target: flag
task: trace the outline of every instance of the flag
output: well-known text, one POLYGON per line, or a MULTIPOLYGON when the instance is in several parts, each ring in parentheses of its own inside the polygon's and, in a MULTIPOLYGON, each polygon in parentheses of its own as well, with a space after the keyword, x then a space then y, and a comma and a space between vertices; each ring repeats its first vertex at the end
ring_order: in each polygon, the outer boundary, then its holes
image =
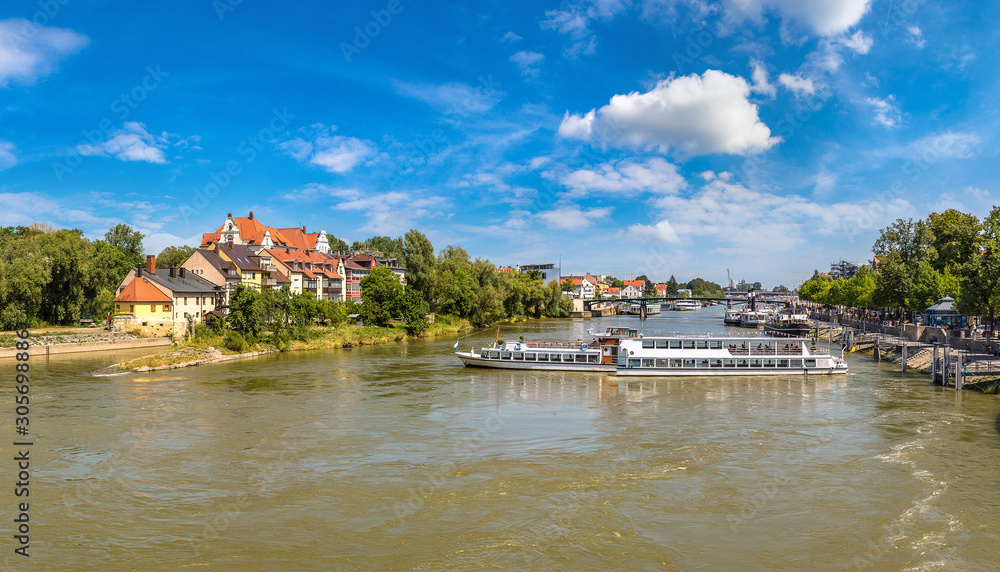
POLYGON ((457 350, 459 345, 459 343, 457 340, 456 343, 453 347, 457 350))

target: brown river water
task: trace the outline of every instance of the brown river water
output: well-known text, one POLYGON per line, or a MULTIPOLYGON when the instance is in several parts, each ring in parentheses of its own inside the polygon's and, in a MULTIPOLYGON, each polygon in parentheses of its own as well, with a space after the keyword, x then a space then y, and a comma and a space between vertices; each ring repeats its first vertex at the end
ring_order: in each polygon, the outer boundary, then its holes
MULTIPOLYGON (((13 462, 0 463, 7 487, 0 498, 6 533, 0 565, 15 570, 939 570, 1000 570, 1000 399, 931 386, 926 376, 902 374, 863 355, 850 355, 848 376, 813 376, 620 379, 601 373, 521 372, 463 368, 452 352, 454 337, 405 345, 295 353, 164 372, 93 378, 88 372, 135 353, 32 358, 31 559, 12 554, 13 462)), ((502 336, 576 339, 588 328, 639 323, 633 317, 585 321, 552 321, 507 327, 502 336)), ((645 321, 647 331, 722 332, 721 307, 686 313, 668 312, 645 321)), ((492 342, 495 330, 462 339, 461 349, 492 342)), ((13 410, 12 384, 5 384, 0 399, 13 410)), ((12 380, 14 362, 2 361, 12 380)))

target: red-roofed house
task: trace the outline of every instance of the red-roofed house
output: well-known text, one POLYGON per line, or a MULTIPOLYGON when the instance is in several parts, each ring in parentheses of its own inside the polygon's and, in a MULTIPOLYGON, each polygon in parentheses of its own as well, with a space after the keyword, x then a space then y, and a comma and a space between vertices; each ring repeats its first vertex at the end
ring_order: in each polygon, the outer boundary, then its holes
POLYGON ((274 247, 281 248, 288 246, 288 240, 281 231, 272 227, 266 226, 259 222, 251 211, 247 217, 234 217, 229 213, 225 222, 215 232, 203 234, 201 248, 210 248, 221 243, 229 243, 246 246, 256 253, 265 248, 270 248, 274 247))

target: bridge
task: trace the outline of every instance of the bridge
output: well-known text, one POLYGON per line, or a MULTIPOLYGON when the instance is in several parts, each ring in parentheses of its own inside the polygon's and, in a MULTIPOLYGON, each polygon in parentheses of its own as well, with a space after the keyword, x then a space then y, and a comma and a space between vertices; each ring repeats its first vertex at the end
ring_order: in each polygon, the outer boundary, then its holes
MULTIPOLYGON (((679 300, 695 300, 701 302, 707 302, 711 301, 725 303, 731 302, 738 303, 747 303, 747 293, 739 292, 720 296, 709 296, 687 297, 674 295, 670 296, 633 298, 603 299, 591 299, 583 301, 584 311, 591 311, 594 305, 600 305, 610 303, 641 303, 640 317, 645 315, 645 308, 648 303, 659 302, 673 302, 679 300)), ((758 292, 757 299, 766 302, 787 302, 792 296, 786 293, 758 292)))

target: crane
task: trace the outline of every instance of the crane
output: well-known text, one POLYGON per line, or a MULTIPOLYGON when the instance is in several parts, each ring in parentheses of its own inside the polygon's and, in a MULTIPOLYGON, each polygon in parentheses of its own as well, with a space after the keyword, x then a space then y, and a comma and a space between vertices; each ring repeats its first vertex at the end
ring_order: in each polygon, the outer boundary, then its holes
POLYGON ((732 289, 734 288, 734 283, 729 269, 727 267, 727 275, 729 284, 729 288, 732 289))

